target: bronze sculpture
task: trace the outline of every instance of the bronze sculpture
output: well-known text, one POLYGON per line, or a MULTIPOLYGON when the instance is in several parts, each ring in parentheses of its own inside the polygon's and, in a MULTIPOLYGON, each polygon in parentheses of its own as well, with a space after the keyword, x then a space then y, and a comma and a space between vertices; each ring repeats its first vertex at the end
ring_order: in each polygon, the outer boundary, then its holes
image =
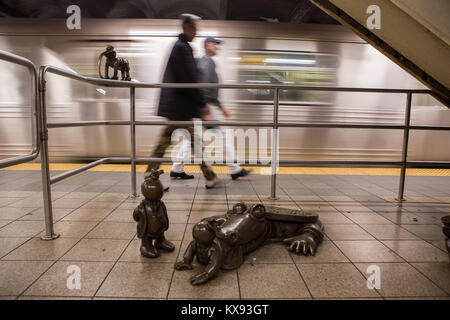
POLYGON ((197 285, 205 283, 217 274, 220 269, 229 270, 237 268, 244 262, 244 256, 255 250, 268 240, 275 241, 281 241, 287 245, 289 251, 306 255, 314 255, 319 244, 323 238, 323 225, 318 219, 318 215, 302 211, 275 207, 266 207, 261 204, 248 206, 244 203, 237 203, 225 215, 209 217, 201 220, 193 228, 193 239, 186 250, 182 260, 175 264, 175 270, 181 270, 192 269, 192 263, 195 256, 200 263, 206 266, 204 271, 190 278, 191 285, 197 285))
POLYGON ((441 218, 441 222, 442 221, 444 225, 443 228, 443 232, 446 237, 445 241, 447 252, 448 250, 449 256, 449 262, 450 260, 450 216, 445 216, 441 218))
POLYGON ((142 183, 141 188, 142 193, 145 198, 141 202, 135 209, 132 216, 137 223, 137 234, 138 238, 142 239, 140 250, 142 256, 149 258, 155 258, 160 256, 158 249, 171 252, 174 251, 175 247, 171 242, 165 239, 164 232, 169 228, 169 221, 165 204, 161 199, 164 193, 163 187, 158 177, 165 171, 161 170, 153 170, 148 178, 142 183))
POLYGON ((104 52, 100 54, 98 61, 98 73, 100 78, 105 79, 109 79, 118 80, 118 71, 121 71, 122 79, 120 80, 127 81, 131 81, 129 61, 123 58, 117 58, 117 54, 113 46, 109 45, 104 52), (101 64, 103 56, 106 57, 105 70, 105 76, 102 76, 101 71, 101 64), (113 68, 114 72, 113 77, 109 78, 109 67, 113 68))

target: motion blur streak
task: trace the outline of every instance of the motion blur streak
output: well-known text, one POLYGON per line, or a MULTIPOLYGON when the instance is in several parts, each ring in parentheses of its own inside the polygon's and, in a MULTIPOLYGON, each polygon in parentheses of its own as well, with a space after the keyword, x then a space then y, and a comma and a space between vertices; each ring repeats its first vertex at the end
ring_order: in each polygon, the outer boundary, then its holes
MULTIPOLYGON (((199 21, 199 36, 192 45, 196 56, 202 56, 204 36, 213 35, 225 41, 215 59, 221 83, 247 83, 389 88, 424 88, 415 79, 342 26, 334 25, 302 25, 279 23, 224 21, 199 21)), ((71 32, 65 28, 65 20, 32 21, 19 19, 0 22, 0 49, 26 57, 38 65, 49 64, 73 70, 83 75, 96 77, 97 57, 109 44, 115 46, 119 56, 129 58, 132 78, 142 82, 160 82, 167 55, 179 32, 179 20, 96 20, 84 19, 82 31, 71 32)), ((337 93, 295 90, 280 90, 280 121, 299 122, 371 124, 403 124, 406 96, 399 94, 337 93)), ((378 160, 398 160, 401 154, 402 130, 282 128, 280 132, 280 155, 281 159, 378 160)), ((48 74, 48 122, 100 120, 127 120, 129 116, 129 90, 118 88, 99 88, 48 74)), ((30 87, 25 71, 15 66, 0 62, 0 158, 28 153, 31 148, 30 103, 30 87)), ((50 129, 50 156, 53 161, 129 155, 129 128, 117 126, 50 129)), ((264 122, 272 120, 273 94, 271 90, 224 90, 220 91, 222 103, 232 112, 231 120, 264 122)), ((450 160, 450 132, 411 131, 409 160, 450 160)), ((413 100, 412 125, 449 125, 450 112, 431 97, 418 95, 413 100)), ((157 119, 155 108, 160 92, 155 89, 139 89, 136 93, 136 120, 157 119)), ((160 127, 137 127, 137 155, 144 158, 154 148, 160 127)))

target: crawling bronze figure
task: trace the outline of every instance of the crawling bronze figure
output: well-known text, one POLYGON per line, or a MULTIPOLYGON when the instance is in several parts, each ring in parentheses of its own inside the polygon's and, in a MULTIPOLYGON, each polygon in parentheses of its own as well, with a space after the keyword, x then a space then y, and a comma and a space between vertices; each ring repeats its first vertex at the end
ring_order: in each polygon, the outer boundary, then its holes
POLYGON ((206 266, 204 270, 190 279, 191 285, 197 285, 205 283, 216 275, 220 269, 229 270, 237 268, 244 262, 244 256, 255 250, 267 241, 281 241, 287 245, 289 251, 305 255, 314 255, 320 242, 323 238, 323 226, 316 214, 307 213, 303 211, 274 207, 266 207, 261 204, 248 206, 244 203, 237 203, 225 215, 209 217, 201 220, 193 228, 193 239, 186 250, 183 259, 175 264, 175 270, 181 270, 192 269, 192 263, 195 256, 200 263, 206 266))
POLYGON ((161 170, 153 170, 148 178, 142 183, 141 188, 142 193, 145 198, 140 203, 133 213, 133 217, 137 223, 137 235, 142 241, 140 249, 141 255, 148 258, 155 258, 160 256, 158 249, 171 252, 174 251, 175 247, 171 242, 165 239, 164 232, 169 228, 169 221, 165 204, 161 199, 164 193, 159 177, 165 171, 161 170))
POLYGON ((122 79, 120 80, 127 81, 131 81, 129 61, 123 58, 117 58, 117 54, 113 46, 107 46, 106 51, 100 54, 98 61, 98 73, 100 78, 105 79, 109 79, 118 80, 118 71, 121 71, 122 79), (103 56, 106 57, 105 70, 105 77, 101 73, 101 64, 103 56), (113 68, 114 72, 113 77, 109 78, 109 67, 113 68))

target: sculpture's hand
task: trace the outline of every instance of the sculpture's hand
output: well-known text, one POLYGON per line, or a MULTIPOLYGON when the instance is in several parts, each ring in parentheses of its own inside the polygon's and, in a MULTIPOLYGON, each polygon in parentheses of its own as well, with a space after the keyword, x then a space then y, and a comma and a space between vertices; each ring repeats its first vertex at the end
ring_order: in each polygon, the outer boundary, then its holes
POLYGON ((191 270, 193 269, 192 265, 188 263, 183 260, 181 261, 180 261, 176 263, 175 264, 175 269, 179 271, 184 270, 191 270))
POLYGON ((207 272, 203 272, 201 273, 196 275, 192 277, 191 276, 190 283, 193 285, 199 285, 205 283, 209 280, 209 276, 207 272))
POLYGON ((305 255, 310 255, 314 256, 317 248, 317 244, 313 236, 309 234, 302 234, 302 235, 292 238, 285 239, 283 242, 289 246, 288 249, 289 251, 305 255))

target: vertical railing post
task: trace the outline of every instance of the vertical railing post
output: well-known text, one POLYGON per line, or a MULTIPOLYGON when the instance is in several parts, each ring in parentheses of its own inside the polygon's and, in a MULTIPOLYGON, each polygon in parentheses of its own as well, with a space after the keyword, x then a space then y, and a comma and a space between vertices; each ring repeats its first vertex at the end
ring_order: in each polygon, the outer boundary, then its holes
POLYGON ((39 80, 39 87, 41 124, 40 128, 41 154, 41 161, 42 183, 44 207, 45 225, 45 235, 40 238, 43 240, 52 240, 58 238, 59 234, 54 234, 53 219, 51 192, 50 174, 49 165, 48 142, 47 113, 46 112, 46 83, 45 78, 46 68, 41 66, 39 80))
POLYGON ((131 149, 131 182, 132 196, 137 198, 136 179, 136 165, 135 161, 136 157, 136 144, 135 129, 136 129, 135 122, 135 109, 136 105, 135 88, 131 86, 130 91, 130 133, 131 141, 130 145, 131 149))
POLYGON ((408 150, 409 137, 410 123, 411 116, 412 100, 412 93, 408 91, 407 96, 407 101, 405 111, 405 127, 403 136, 402 157, 402 163, 400 176, 399 187, 398 195, 396 201, 405 201, 404 194, 405 183, 406 173, 407 162, 408 150))
POLYGON ((273 200, 277 200, 278 198, 276 195, 276 178, 278 166, 278 124, 279 102, 279 88, 275 88, 274 97, 274 102, 273 125, 273 129, 271 145, 272 146, 271 155, 272 156, 271 163, 272 174, 271 175, 271 194, 269 199, 273 200))

